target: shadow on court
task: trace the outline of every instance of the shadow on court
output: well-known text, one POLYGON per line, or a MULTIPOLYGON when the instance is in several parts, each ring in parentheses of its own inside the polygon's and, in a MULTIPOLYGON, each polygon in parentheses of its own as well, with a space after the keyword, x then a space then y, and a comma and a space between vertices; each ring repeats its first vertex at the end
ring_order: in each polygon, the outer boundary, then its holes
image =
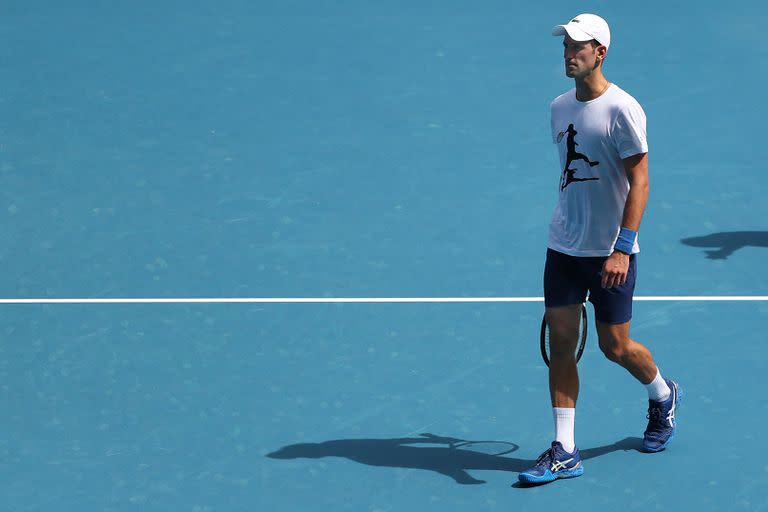
POLYGON ((743 232, 719 232, 704 236, 685 238, 681 240, 682 243, 693 247, 714 248, 714 250, 709 250, 705 251, 708 259, 726 259, 738 250, 747 247, 768 247, 768 231, 745 231, 743 232))
MULTIPOLYGON (((503 455, 490 455, 473 451, 469 449, 452 449, 451 445, 470 441, 454 438, 437 436, 430 434, 421 434, 421 437, 385 439, 348 439, 334 440, 318 443, 306 443, 289 445, 267 455, 268 458, 279 459, 341 457, 371 466, 419 469, 434 471, 451 478, 458 484, 481 484, 486 482, 471 476, 467 470, 492 470, 520 472, 530 467, 535 460, 513 458, 503 455)), ((628 437, 612 444, 580 451, 584 460, 616 451, 640 451, 642 443, 641 438, 628 437)), ((519 448, 511 442, 514 447, 513 451, 519 448)))

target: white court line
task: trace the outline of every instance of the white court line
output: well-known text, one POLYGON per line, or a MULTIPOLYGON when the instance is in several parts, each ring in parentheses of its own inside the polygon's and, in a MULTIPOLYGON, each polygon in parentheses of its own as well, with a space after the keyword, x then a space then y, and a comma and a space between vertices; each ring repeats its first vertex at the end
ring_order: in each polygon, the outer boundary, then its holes
MULTIPOLYGON (((208 304, 221 303, 276 303, 280 304, 297 303, 486 303, 509 302, 544 302, 544 297, 356 297, 354 298, 6 298, 0 299, 0 304, 143 304, 164 303, 173 304, 196 303, 208 304)), ((634 301, 768 301, 768 296, 635 296, 634 301)))

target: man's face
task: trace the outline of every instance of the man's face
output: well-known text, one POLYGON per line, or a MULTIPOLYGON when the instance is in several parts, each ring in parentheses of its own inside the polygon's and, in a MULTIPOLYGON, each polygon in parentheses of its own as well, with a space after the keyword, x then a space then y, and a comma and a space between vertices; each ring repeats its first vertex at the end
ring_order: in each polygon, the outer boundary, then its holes
POLYGON ((605 55, 605 47, 601 46, 595 47, 590 41, 582 42, 578 42, 565 35, 563 40, 564 52, 564 62, 566 75, 571 78, 583 78, 589 75, 593 70, 597 68, 601 60, 605 55))

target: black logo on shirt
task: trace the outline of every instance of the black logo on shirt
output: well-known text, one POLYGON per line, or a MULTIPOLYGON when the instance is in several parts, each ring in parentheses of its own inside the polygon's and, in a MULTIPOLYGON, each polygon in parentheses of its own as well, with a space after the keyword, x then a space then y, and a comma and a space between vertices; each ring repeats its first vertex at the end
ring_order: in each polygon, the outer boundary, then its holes
POLYGON ((567 141, 567 154, 565 167, 561 179, 561 190, 563 190, 570 184, 574 182, 579 182, 599 180, 599 177, 587 178, 575 178, 576 169, 570 169, 570 166, 573 161, 580 160, 586 161, 591 168, 600 164, 598 161, 592 161, 585 155, 576 151, 576 146, 579 144, 575 142, 575 137, 578 132, 575 129, 573 124, 569 124, 568 129, 564 132, 558 133, 558 142, 562 141, 562 136, 566 133, 568 134, 567 141))

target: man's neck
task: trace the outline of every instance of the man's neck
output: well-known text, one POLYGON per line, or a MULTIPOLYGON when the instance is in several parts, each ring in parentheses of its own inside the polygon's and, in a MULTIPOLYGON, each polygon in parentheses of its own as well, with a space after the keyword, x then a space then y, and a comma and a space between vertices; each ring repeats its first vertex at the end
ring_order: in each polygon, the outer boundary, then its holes
POLYGON ((603 94, 607 89, 610 84, 605 78, 599 68, 585 78, 575 80, 576 90, 576 99, 583 102, 594 100, 603 94))

